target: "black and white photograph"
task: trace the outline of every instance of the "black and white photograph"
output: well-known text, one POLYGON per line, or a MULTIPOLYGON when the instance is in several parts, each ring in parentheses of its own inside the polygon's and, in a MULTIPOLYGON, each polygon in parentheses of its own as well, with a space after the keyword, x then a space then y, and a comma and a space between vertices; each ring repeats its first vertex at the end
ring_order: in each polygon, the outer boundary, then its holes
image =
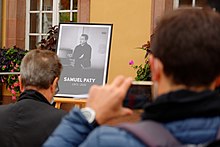
POLYGON ((107 82, 108 66, 110 51, 112 28, 112 24, 107 24, 75 23, 61 23, 59 26, 59 31, 57 47, 57 54, 60 59, 63 66, 63 70, 59 82, 59 92, 56 96, 68 97, 79 98, 87 98, 88 92, 91 86, 95 84, 96 85, 103 85, 107 82))

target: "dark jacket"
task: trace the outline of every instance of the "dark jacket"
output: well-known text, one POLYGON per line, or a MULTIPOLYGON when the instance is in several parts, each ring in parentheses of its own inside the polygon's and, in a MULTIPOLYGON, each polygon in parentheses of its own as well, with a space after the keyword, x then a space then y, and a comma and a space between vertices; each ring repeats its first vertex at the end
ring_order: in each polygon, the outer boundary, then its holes
POLYGON ((36 91, 32 90, 27 90, 22 93, 17 102, 13 104, 5 105, 0 106, 0 146, 3 147, 40 147, 43 143, 53 131, 59 123, 61 119, 66 113, 65 111, 56 109, 51 105, 43 95, 36 91))
POLYGON ((81 45, 76 46, 76 47, 73 53, 73 59, 75 59, 75 63, 74 68, 84 68, 91 67, 91 55, 92 49, 90 45, 86 43, 83 46, 81 45))
MULTIPOLYGON (((156 101, 146 107, 143 116, 143 120, 153 120, 162 124, 165 128, 169 130, 172 134, 180 143, 185 144, 202 144, 211 142, 215 140, 220 124, 220 97, 216 92, 206 91, 200 93, 183 90, 172 92, 158 97, 156 101)), ((75 107, 68 115, 66 115, 62 122, 57 128, 44 145, 44 147, 62 147, 60 146, 70 147, 74 146, 87 147, 91 146, 100 147, 108 146, 109 147, 142 147, 146 145, 130 133, 124 130, 117 127, 101 126, 95 129, 88 123, 80 111, 75 107)))

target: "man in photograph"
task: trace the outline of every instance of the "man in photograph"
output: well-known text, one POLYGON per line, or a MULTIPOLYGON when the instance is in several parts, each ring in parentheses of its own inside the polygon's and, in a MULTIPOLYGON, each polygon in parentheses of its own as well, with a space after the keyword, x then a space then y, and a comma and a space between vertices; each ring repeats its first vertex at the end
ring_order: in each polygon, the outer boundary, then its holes
POLYGON ((82 34, 80 37, 80 44, 76 46, 72 54, 68 55, 73 59, 73 64, 72 64, 74 68, 81 69, 82 69, 86 68, 91 67, 91 53, 92 49, 90 45, 87 43, 88 39, 88 35, 86 34, 82 34))

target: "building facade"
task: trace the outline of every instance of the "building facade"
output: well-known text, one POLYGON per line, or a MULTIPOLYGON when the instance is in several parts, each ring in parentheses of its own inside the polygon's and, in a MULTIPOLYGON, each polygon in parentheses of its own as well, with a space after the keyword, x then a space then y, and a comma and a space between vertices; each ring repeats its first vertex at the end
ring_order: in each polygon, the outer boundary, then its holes
POLYGON ((1 0, 1 8, 2 24, 1 28, 2 32, 2 46, 8 47, 16 45, 21 48, 29 49, 33 49, 37 47, 37 43, 44 37, 45 37, 49 27, 52 26, 57 25, 61 22, 89 22, 89 0, 1 0))
POLYGON ((115 76, 122 74, 126 76, 135 76, 135 72, 128 64, 129 60, 133 59, 137 65, 138 65, 144 62, 144 52, 135 50, 135 48, 145 43, 149 40, 154 28, 156 27, 156 23, 164 13, 166 13, 183 5, 189 5, 195 7, 204 7, 207 0, 138 0, 138 2, 133 0, 96 0, 92 1, 88 0, 0 0, 0 46, 8 48, 15 45, 20 48, 27 49, 32 49, 37 47, 37 43, 44 37, 45 37, 49 26, 57 25, 61 22, 80 22, 103 23, 108 23, 113 24, 113 29, 111 49, 109 66, 108 79, 111 83, 115 76), (124 71, 119 70, 122 66, 124 71))

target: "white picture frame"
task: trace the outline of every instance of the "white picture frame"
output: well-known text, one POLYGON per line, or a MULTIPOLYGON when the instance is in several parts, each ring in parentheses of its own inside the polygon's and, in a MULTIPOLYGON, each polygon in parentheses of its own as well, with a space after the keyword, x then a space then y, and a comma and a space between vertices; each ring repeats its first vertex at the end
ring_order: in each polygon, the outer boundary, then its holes
POLYGON ((81 98, 87 98, 89 89, 93 85, 104 85, 107 81, 108 70, 110 51, 111 44, 112 30, 113 24, 106 24, 84 23, 60 23, 59 28, 57 46, 57 54, 62 64, 63 68, 59 81, 59 92, 56 96, 66 97, 81 98))

